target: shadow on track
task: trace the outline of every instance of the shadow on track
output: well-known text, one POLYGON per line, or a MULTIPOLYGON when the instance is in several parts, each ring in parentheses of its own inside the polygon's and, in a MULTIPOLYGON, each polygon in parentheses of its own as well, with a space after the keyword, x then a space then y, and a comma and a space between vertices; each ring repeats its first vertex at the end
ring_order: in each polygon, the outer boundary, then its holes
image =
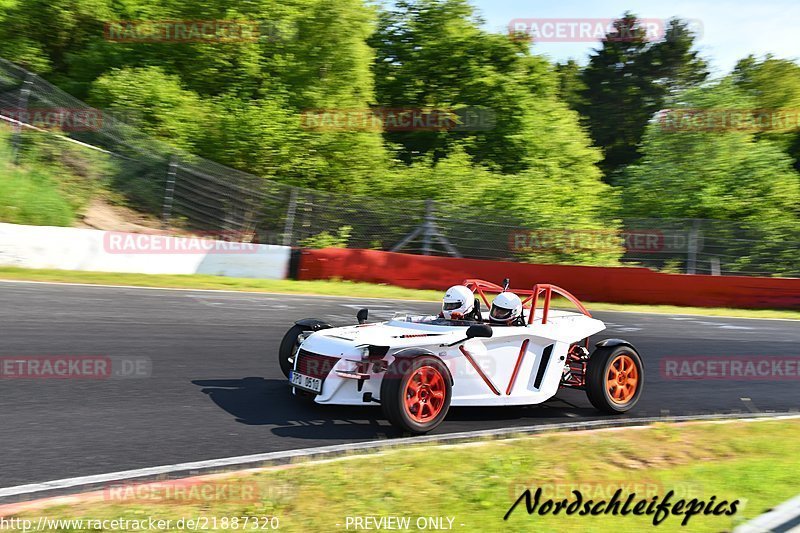
MULTIPOLYGON (((270 431, 277 436, 305 439, 376 439, 402 436, 401 432, 390 426, 383 416, 379 405, 352 406, 318 405, 307 399, 295 397, 285 380, 248 377, 240 379, 198 380, 191 381, 218 406, 243 424, 273 426, 270 431)), ((577 406, 562 399, 557 398, 540 405, 519 407, 479 408, 452 408, 443 424, 433 433, 446 433, 474 429, 473 424, 463 424, 478 421, 508 421, 510 425, 527 425, 565 422, 570 420, 596 418, 598 414, 594 409, 577 406)))

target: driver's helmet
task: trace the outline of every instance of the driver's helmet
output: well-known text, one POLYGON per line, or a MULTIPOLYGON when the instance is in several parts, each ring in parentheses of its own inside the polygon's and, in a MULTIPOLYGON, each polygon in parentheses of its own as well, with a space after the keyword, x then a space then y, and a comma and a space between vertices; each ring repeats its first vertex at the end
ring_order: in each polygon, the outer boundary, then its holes
POLYGON ((447 319, 460 319, 471 312, 474 307, 474 296, 471 290, 465 286, 461 285, 456 285, 449 288, 443 298, 442 309, 442 316, 447 319))
POLYGON ((508 322, 516 319, 522 316, 523 308, 521 299, 515 294, 511 292, 502 292, 493 300, 490 312, 490 320, 496 322, 508 322))

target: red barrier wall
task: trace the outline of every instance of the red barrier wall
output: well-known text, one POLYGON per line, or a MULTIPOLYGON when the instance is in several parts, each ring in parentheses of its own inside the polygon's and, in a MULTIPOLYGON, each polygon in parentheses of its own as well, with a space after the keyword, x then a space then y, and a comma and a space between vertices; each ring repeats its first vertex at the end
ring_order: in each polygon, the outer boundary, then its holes
POLYGON ((298 271, 298 279, 307 280, 338 278, 355 281, 390 284, 408 288, 443 290, 468 278, 479 278, 498 283, 507 276, 511 279, 512 287, 530 288, 536 283, 551 283, 565 288, 580 299, 588 301, 620 303, 661 304, 714 307, 781 308, 800 309, 800 278, 759 278, 755 277, 667 274, 636 267, 605 267, 546 265, 405 254, 370 250, 346 249, 324 249, 320 250, 302 250, 298 271))

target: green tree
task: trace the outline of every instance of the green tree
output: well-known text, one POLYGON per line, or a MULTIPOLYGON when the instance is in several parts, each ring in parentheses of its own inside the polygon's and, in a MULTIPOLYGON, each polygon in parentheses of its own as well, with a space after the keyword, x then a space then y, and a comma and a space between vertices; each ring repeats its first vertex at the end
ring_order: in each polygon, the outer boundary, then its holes
POLYGON ((563 63, 557 63, 555 67, 558 77, 558 94, 559 98, 568 104, 570 108, 576 111, 582 109, 587 104, 583 95, 586 90, 586 86, 581 76, 582 71, 580 66, 575 60, 571 59, 563 63))
POLYGON ((687 90, 699 86, 708 78, 708 66, 706 61, 700 56, 698 51, 693 50, 695 36, 691 31, 689 23, 678 19, 671 19, 666 28, 664 38, 648 46, 643 55, 641 61, 642 67, 654 88, 652 97, 658 101, 669 103, 673 102, 677 96, 687 90))
MULTIPOLYGON (((467 0, 425 0, 402 2, 387 12, 360 0, 298 0, 291 3, 261 0, 234 5, 222 0, 195 3, 143 0, 92 0, 88 7, 60 0, 41 11, 36 0, 23 0, 0 8, 0 16, 16 25, 0 28, 0 50, 96 106, 124 112, 139 110, 136 126, 146 134, 182 150, 286 183, 346 193, 446 199, 451 205, 479 209, 492 219, 521 225, 614 228, 615 196, 602 184, 596 164, 602 156, 581 127, 578 116, 559 96, 559 75, 547 59, 530 53, 528 44, 483 31, 467 0), (372 106, 480 110, 486 120, 477 131, 419 131, 406 133, 352 130, 320 131, 303 126, 303 112, 318 110, 362 110, 372 106), (102 35, 108 21, 151 20, 213 20, 257 20, 269 33, 254 41, 220 43, 210 42, 113 42, 102 35), (46 36, 41 27, 54 29, 46 36)), ((148 163, 146 176, 137 170, 119 176, 112 183, 136 198, 136 205, 151 207, 159 202, 153 195, 164 175, 166 154, 159 150, 148 163)), ((565 254, 544 259, 588 262, 615 259, 565 254)), ((362 238, 354 223, 354 238, 362 238)))
POLYGON ((578 108, 586 118, 595 144, 604 150, 604 158, 601 165, 607 181, 611 182, 617 170, 635 161, 640 155, 637 147, 647 124, 655 112, 663 108, 669 97, 701 82, 707 77, 706 65, 692 49, 693 36, 684 22, 672 20, 668 26, 663 40, 651 43, 635 14, 627 13, 614 23, 614 30, 606 36, 600 49, 595 51, 582 75, 586 88, 582 93, 585 103, 578 108))
MULTIPOLYGON (((751 242, 736 241, 732 230, 728 236, 726 254, 734 258, 726 267, 732 270, 796 273, 800 254, 790 243, 800 240, 800 177, 792 168, 790 158, 772 141, 758 138, 754 133, 739 131, 702 131, 665 129, 657 120, 648 125, 642 146, 643 158, 627 168, 620 182, 625 216, 636 217, 694 218, 730 221, 732 227, 740 225, 749 232, 751 242)), ((753 106, 753 100, 736 88, 730 79, 725 79, 710 87, 688 91, 682 97, 686 107, 705 109, 747 108, 753 106)))
POLYGON ((488 108, 496 117, 489 129, 474 132, 442 131, 387 132, 386 138, 392 143, 400 145, 399 157, 410 164, 415 158, 432 156, 434 161, 447 156, 458 146, 463 147, 475 162, 503 173, 516 174, 532 168, 545 166, 562 168, 561 177, 567 179, 579 175, 597 176, 598 153, 589 147, 589 141, 579 124, 579 117, 558 99, 558 78, 552 66, 546 59, 531 54, 528 43, 483 31, 469 4, 463 0, 420 0, 399 2, 394 9, 382 14, 378 30, 371 41, 377 52, 375 67, 376 91, 378 104, 393 108, 437 108, 454 109, 467 106, 488 108))
POLYGON ((797 118, 800 113, 800 65, 793 61, 775 58, 769 55, 760 61, 751 55, 738 62, 731 76, 737 86, 754 99, 756 108, 777 117, 783 113, 789 120, 785 130, 780 123, 773 129, 771 125, 763 130, 763 136, 779 144, 794 160, 795 169, 800 170, 800 131, 797 127, 797 118))
POLYGON ((755 104, 761 108, 777 109, 784 108, 800 108, 800 66, 794 61, 776 58, 768 54, 761 62, 751 55, 737 62, 732 75, 732 79, 739 88, 755 99, 755 104))
MULTIPOLYGON (((418 160, 396 180, 385 182, 392 188, 386 193, 396 197, 437 200, 437 214, 441 216, 440 225, 458 246, 475 248, 476 253, 488 254, 493 242, 496 249, 494 257, 503 250, 515 229, 552 230, 559 235, 594 235, 598 232, 608 235, 620 230, 619 222, 614 218, 617 211, 616 194, 611 187, 601 182, 598 173, 572 174, 572 169, 545 162, 516 175, 506 175, 474 163, 463 145, 457 145, 447 156, 436 161, 430 156, 418 160)), ((616 264, 623 253, 622 247, 580 248, 565 246, 553 246, 547 248, 515 253, 517 258, 537 263, 616 264)))
POLYGON ((131 118, 143 132, 168 141, 172 145, 192 152, 205 126, 204 122, 212 117, 211 107, 192 91, 184 89, 178 76, 167 74, 160 66, 111 70, 94 81, 89 97, 90 102, 97 107, 111 110, 131 118))

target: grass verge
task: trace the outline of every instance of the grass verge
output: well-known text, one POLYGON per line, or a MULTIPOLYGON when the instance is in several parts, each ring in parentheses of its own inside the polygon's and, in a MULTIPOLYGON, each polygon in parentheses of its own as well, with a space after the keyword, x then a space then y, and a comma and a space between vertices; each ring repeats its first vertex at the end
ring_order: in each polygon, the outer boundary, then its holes
POLYGON ((21 224, 61 226, 70 226, 75 218, 75 212, 66 200, 60 193, 57 185, 50 177, 38 171, 18 169, 0 160, 0 221, 21 224))
POLYGON ((680 499, 719 503, 739 500, 733 516, 694 515, 681 527, 684 515, 667 515, 657 531, 727 531, 797 494, 796 474, 800 469, 800 457, 793 448, 800 438, 800 420, 660 425, 651 427, 577 433, 554 433, 511 440, 486 441, 465 445, 408 447, 372 455, 269 469, 207 481, 193 492, 176 492, 165 498, 165 491, 121 491, 102 500, 21 513, 22 518, 142 519, 148 517, 173 520, 192 517, 216 518, 218 527, 207 530, 223 531, 222 518, 277 516, 282 531, 347 531, 348 517, 408 517, 414 524, 419 517, 453 518, 453 531, 640 531, 653 529, 653 514, 643 516, 602 514, 596 516, 527 514, 524 502, 505 521, 503 517, 524 490, 542 488, 541 505, 547 500, 576 499, 571 490, 579 490, 585 500, 609 500, 617 489, 622 489, 622 501, 635 492, 634 501, 660 499, 669 491, 674 491, 673 504, 680 499), (229 499, 218 494, 243 494, 229 489, 234 486, 251 488, 253 497, 229 499), (200 489, 209 490, 211 497, 199 499, 200 489))
MULTIPOLYGON (((9 267, 0 267, 0 279, 94 284, 125 285, 148 287, 227 290, 278 293, 381 298, 404 300, 440 301, 442 291, 407 289, 395 286, 343 281, 313 281, 269 280, 202 275, 159 275, 32 269, 9 267)), ((771 318, 800 320, 800 311, 788 310, 683 307, 663 305, 644 305, 585 302, 590 311, 610 311, 697 315, 710 316, 729 316, 749 318, 771 318)), ((571 307, 565 301, 553 299, 554 306, 571 307)))
POLYGON ((240 278, 206 275, 173 275, 116 273, 18 268, 14 267, 0 267, 0 279, 95 284, 122 285, 149 287, 244 291, 275 293, 365 297, 396 299, 438 301, 443 294, 439 291, 415 290, 386 285, 381 285, 344 281, 305 281, 240 278))
POLYGON ((105 181, 110 169, 108 156, 53 138, 49 134, 24 130, 18 146, 19 151, 18 158, 13 154, 11 129, 0 125, 0 222, 23 224, 58 226, 71 226, 76 218, 93 196, 105 191, 105 181))

